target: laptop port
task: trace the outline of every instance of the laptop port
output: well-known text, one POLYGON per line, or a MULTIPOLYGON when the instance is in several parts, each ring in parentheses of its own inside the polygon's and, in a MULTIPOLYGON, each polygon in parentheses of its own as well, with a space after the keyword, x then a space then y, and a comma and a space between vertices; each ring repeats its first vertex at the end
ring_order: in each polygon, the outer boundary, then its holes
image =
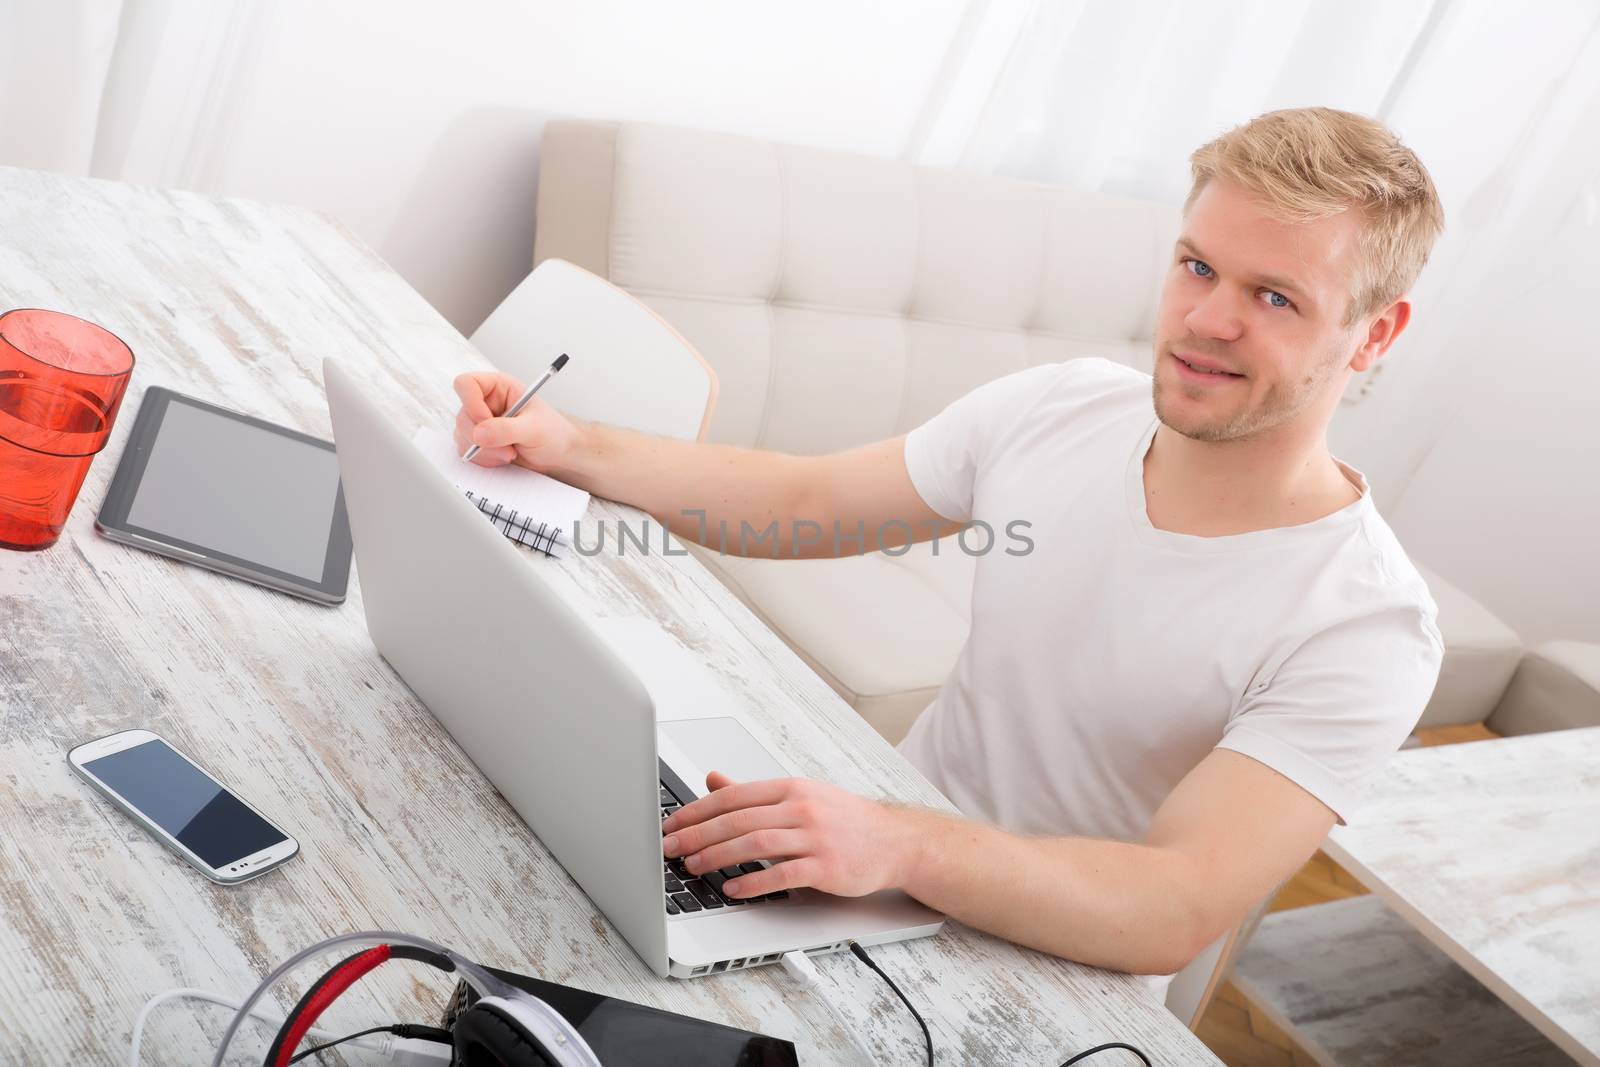
POLYGON ((719 961, 711 966, 711 973, 721 973, 727 970, 729 965, 729 961, 719 961))

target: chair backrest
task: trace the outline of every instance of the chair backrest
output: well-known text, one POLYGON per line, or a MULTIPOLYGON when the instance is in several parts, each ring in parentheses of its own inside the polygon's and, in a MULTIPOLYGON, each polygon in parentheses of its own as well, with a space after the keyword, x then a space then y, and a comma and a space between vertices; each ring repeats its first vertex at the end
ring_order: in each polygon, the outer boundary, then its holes
POLYGON ((499 370, 531 382, 563 351, 571 357, 567 366, 540 391, 543 398, 567 414, 690 441, 704 439, 718 394, 717 377, 705 360, 674 328, 643 303, 603 279, 571 263, 553 258, 544 261, 505 299, 471 337, 473 343, 499 370))
POLYGON ((1204 950, 1186 967, 1175 975, 1168 986, 1165 1002, 1167 1008, 1192 1030, 1196 1029, 1217 990, 1225 980, 1277 894, 1276 888, 1250 912, 1241 923, 1204 950))
POLYGON ((574 261, 639 297, 677 326, 715 368, 722 391, 708 437, 717 441, 814 455, 906 432, 982 382, 1040 363, 1094 354, 1148 369, 1157 293, 1180 218, 1175 206, 652 124, 557 121, 547 123, 542 142, 534 262, 556 257, 574 261))

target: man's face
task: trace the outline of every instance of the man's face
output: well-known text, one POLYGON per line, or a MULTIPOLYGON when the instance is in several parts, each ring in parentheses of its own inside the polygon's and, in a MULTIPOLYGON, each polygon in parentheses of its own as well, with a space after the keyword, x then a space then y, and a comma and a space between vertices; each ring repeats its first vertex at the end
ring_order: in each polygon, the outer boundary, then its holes
POLYGON ((1268 217, 1238 185, 1215 178, 1205 186, 1191 207, 1172 256, 1161 295, 1154 347, 1154 400, 1158 418, 1177 433, 1201 441, 1230 441, 1282 427, 1300 418, 1326 420, 1348 376, 1346 370, 1357 347, 1355 331, 1344 325, 1357 253, 1358 219, 1349 211, 1310 223, 1284 223, 1268 217))

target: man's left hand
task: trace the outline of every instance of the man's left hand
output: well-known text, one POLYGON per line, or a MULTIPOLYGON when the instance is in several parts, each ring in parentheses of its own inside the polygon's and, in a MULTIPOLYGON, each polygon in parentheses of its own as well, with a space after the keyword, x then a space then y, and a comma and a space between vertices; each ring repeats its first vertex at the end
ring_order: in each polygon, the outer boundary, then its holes
POLYGON ((666 857, 683 856, 686 868, 695 875, 758 860, 774 861, 771 868, 728 881, 724 889, 730 896, 751 897, 805 886, 841 896, 858 896, 905 884, 915 861, 918 836, 913 823, 921 813, 863 798, 829 784, 803 779, 781 779, 739 784, 715 771, 706 777, 711 794, 681 808, 662 823, 666 857))

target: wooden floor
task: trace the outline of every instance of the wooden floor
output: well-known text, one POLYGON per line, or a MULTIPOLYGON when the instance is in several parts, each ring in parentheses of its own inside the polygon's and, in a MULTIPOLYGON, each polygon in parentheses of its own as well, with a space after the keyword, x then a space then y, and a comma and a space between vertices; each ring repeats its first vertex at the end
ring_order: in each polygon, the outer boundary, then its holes
MULTIPOLYGON (((1314 1067, 1313 1061, 1285 1034, 1271 1023, 1230 983, 1224 983, 1203 1015, 1196 1034, 1229 1067, 1314 1067)), ((1320 850, 1281 890, 1268 910, 1278 911, 1362 895, 1367 891, 1320 850)), ((1424 746, 1488 739, 1497 736, 1481 724, 1420 730, 1418 736, 1424 746)))

